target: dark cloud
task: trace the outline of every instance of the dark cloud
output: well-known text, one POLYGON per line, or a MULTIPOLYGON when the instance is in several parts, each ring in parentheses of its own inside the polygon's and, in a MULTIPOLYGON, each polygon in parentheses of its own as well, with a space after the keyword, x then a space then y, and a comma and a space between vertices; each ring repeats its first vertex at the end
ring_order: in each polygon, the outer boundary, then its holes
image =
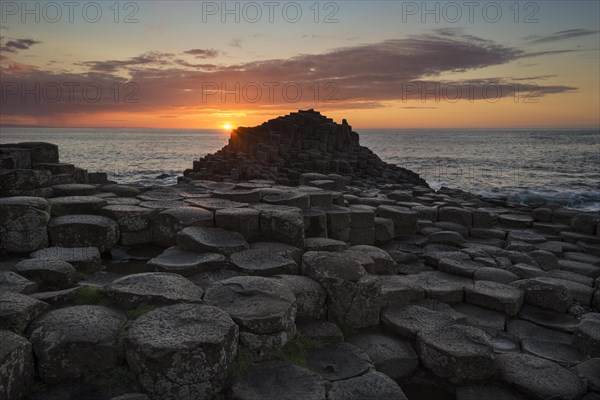
POLYGON ((569 29, 555 32, 551 34, 545 35, 535 35, 529 36, 525 38, 530 44, 538 44, 549 43, 562 40, 579 37, 586 36, 600 33, 596 30, 582 29, 569 29))
POLYGON ((139 56, 131 58, 127 60, 90 61, 80 63, 80 65, 87 66, 93 71, 110 72, 115 72, 120 69, 127 68, 145 66, 165 66, 171 64, 171 59, 174 55, 173 53, 155 52, 148 52, 139 56))
POLYGON ((41 43, 42 42, 30 39, 17 39, 15 40, 10 40, 5 43, 2 47, 2 51, 12 52, 16 52, 20 50, 28 50, 32 45, 41 43))
POLYGON ((220 52, 214 49, 192 49, 184 52, 184 54, 187 54, 195 56, 197 58, 205 59, 208 58, 213 58, 218 56, 220 52))
POLYGON ((196 64, 187 62, 170 53, 150 52, 125 60, 91 61, 79 64, 89 68, 89 72, 78 74, 60 74, 47 71, 36 71, 27 74, 9 73, 8 80, 18 82, 28 87, 36 82, 79 82, 82 88, 86 82, 97 82, 111 95, 111 85, 127 83, 122 74, 127 72, 129 81, 135 83, 137 102, 125 104, 108 95, 94 103, 87 102, 79 96, 79 101, 67 102, 24 104, 18 96, 12 96, 3 106, 5 115, 48 115, 103 111, 158 112, 165 115, 186 111, 203 112, 212 109, 244 110, 250 107, 265 110, 318 107, 325 110, 371 108, 383 108, 388 101, 408 101, 420 100, 428 104, 418 105, 407 103, 405 107, 438 107, 439 103, 457 98, 470 101, 512 97, 518 93, 536 97, 572 91, 577 88, 560 85, 524 85, 515 80, 499 78, 448 81, 438 78, 446 73, 473 70, 503 64, 531 56, 523 50, 470 36, 455 30, 446 35, 432 34, 341 48, 321 54, 305 54, 285 59, 263 60, 232 65, 196 64))

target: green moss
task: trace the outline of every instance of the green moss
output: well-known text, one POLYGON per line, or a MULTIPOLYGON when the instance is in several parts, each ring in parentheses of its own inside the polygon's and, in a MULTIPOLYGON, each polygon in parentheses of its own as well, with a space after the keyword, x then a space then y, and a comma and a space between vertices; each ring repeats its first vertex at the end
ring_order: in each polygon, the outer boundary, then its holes
POLYGON ((73 298, 73 302, 77 305, 104 305, 106 306, 111 305, 112 302, 101 292, 100 288, 92 286, 82 286, 77 289, 73 298))
POLYGON ((103 387, 131 387, 135 385, 135 375, 127 366, 118 366, 111 369, 100 372, 86 377, 86 382, 103 387))
POLYGON ((52 217, 57 217, 64 216, 69 214, 69 212, 66 207, 60 204, 54 203, 51 206, 51 213, 52 217))
POLYGON ((304 368, 307 368, 306 355, 306 350, 313 348, 318 348, 323 347, 323 343, 306 337, 301 334, 298 334, 285 345, 281 351, 280 356, 292 363, 304 368))
POLYGON ((131 327, 136 319, 142 315, 154 309, 155 308, 146 304, 140 304, 135 308, 127 312, 127 320, 121 328, 117 337, 117 350, 120 357, 125 357, 126 350, 125 347, 125 339, 128 331, 131 327))
POLYGON ((135 308, 127 312, 127 318, 130 320, 134 320, 146 313, 153 310, 155 307, 150 306, 146 304, 140 304, 135 308))
POLYGON ((249 369, 256 360, 256 356, 250 351, 240 346, 238 347, 238 351, 233 367, 232 373, 234 378, 239 378, 243 376, 249 369))

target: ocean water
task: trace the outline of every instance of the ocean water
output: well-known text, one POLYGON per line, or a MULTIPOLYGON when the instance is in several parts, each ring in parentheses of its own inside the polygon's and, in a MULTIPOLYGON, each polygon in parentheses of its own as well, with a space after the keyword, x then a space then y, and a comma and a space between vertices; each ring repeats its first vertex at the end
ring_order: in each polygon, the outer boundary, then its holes
MULTIPOLYGON (((588 210, 600 210, 600 131, 596 130, 358 130, 361 144, 370 148, 385 161, 399 165, 417 172, 435 189, 445 186, 461 189, 487 197, 502 197, 516 203, 542 203, 548 200, 569 207, 588 210)), ((226 144, 230 134, 222 130, 109 129, 55 128, 22 128, 2 127, 0 131, 0 143, 27 141, 45 141, 59 145, 61 161, 71 163, 89 170, 108 172, 111 179, 124 183, 138 182, 145 185, 174 183, 184 169, 191 168, 193 160, 218 150, 226 144)))

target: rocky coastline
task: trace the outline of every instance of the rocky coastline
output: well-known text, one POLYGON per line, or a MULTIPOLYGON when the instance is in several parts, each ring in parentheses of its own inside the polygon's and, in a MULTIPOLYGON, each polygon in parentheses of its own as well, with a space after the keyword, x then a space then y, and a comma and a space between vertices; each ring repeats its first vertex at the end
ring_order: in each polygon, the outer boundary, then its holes
POLYGON ((47 143, 0 144, 0 399, 96 399, 100 400, 227 399, 245 400, 474 399, 600 399, 600 214, 562 208, 549 204, 541 207, 487 201, 469 193, 446 188, 434 192, 416 173, 386 163, 359 143, 359 136, 345 120, 340 124, 310 109, 280 117, 253 128, 237 128, 223 150, 195 161, 174 186, 146 187, 113 183, 105 173, 92 173, 60 161, 58 146, 47 143))

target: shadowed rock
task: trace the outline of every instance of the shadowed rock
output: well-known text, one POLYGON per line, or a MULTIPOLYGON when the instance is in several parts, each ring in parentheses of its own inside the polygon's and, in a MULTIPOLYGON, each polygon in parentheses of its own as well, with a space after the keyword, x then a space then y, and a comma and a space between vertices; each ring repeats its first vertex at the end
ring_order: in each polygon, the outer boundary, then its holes
POLYGON ((249 248, 248 244, 242 235, 236 232, 229 231, 219 228, 187 227, 177 234, 177 246, 185 250, 199 252, 209 252, 229 255, 249 248))

